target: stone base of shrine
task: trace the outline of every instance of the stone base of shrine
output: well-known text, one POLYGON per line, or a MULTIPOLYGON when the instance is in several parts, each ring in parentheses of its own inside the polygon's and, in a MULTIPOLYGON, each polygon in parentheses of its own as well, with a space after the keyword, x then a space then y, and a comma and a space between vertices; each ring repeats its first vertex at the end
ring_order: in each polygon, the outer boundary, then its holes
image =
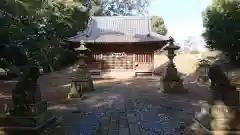
POLYGON ((181 81, 162 81, 162 92, 164 93, 179 94, 186 93, 188 92, 184 87, 181 81))
POLYGON ((92 70, 88 71, 90 72, 92 78, 95 79, 127 79, 134 78, 136 75, 136 71, 131 70, 127 70, 121 69, 123 70, 108 70, 104 71, 100 70, 92 70))
POLYGON ((3 133, 3 135, 9 135, 22 134, 20 133, 27 134, 33 134, 37 133, 40 134, 44 129, 52 124, 56 121, 56 117, 54 117, 50 111, 46 111, 36 116, 30 117, 25 116, 21 117, 22 116, 0 116, 0 134, 3 133))
POLYGON ((209 103, 205 102, 203 102, 202 107, 200 112, 195 115, 192 125, 189 126, 191 127, 188 127, 186 135, 239 135, 240 133, 240 120, 238 117, 238 112, 236 115, 235 111, 239 111, 235 108, 237 107, 230 106, 232 107, 228 107, 225 105, 218 104, 216 105, 210 105, 209 103))
MULTIPOLYGON (((214 125, 215 120, 212 119, 210 115, 206 115, 201 118, 194 118, 194 122, 192 126, 192 127, 189 128, 186 134, 187 135, 239 135, 240 133, 240 123, 237 124, 239 125, 233 125, 235 126, 227 130, 217 130, 213 128, 213 123, 214 125)), ((221 120, 219 120, 217 121, 221 123, 221 120)), ((222 120, 222 124, 224 120, 225 121, 223 118, 222 120)))

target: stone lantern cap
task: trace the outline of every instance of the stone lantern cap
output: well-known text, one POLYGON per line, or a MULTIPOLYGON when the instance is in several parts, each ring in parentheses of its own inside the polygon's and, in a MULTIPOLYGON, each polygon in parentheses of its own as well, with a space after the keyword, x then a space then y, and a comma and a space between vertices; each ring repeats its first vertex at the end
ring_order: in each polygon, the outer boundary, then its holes
POLYGON ((174 44, 174 39, 171 37, 169 37, 169 45, 163 49, 166 50, 176 50, 180 49, 180 47, 174 44))
POLYGON ((76 51, 88 51, 89 50, 86 46, 85 48, 85 44, 83 40, 80 41, 80 46, 79 47, 74 49, 76 51))

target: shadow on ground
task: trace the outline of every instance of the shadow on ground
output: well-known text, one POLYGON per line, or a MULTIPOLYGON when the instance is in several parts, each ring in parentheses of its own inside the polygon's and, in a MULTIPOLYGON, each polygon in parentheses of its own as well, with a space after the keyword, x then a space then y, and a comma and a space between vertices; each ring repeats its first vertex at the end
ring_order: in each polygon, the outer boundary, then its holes
MULTIPOLYGON (((152 129, 154 124, 159 127, 163 127, 162 123, 167 122, 166 126, 168 130, 172 129, 181 130, 177 127, 185 126, 191 124, 194 113, 200 111, 202 102, 208 100, 210 95, 209 86, 201 86, 196 81, 198 74, 197 72, 192 73, 187 75, 182 73, 179 73, 184 80, 184 87, 190 92, 182 95, 171 95, 162 93, 160 86, 161 85, 160 78, 163 74, 158 74, 153 77, 145 77, 133 78, 121 80, 117 79, 99 80, 95 80, 94 83, 96 91, 86 94, 87 98, 83 101, 77 99, 73 100, 65 100, 69 91, 70 75, 69 76, 70 69, 66 70, 62 70, 48 75, 41 76, 39 80, 40 86, 44 99, 51 103, 49 109, 53 111, 58 118, 57 123, 46 132, 45 135, 56 134, 60 135, 69 132, 80 132, 80 127, 87 126, 81 123, 75 121, 87 121, 86 119, 89 115, 93 118, 95 118, 99 121, 89 120, 94 123, 87 123, 90 124, 101 122, 103 119, 111 117, 113 113, 118 113, 120 116, 119 110, 127 114, 134 113, 134 116, 139 116, 140 127, 142 130, 141 132, 149 131, 156 133, 164 130, 156 131, 152 129), (141 118, 142 115, 145 118, 141 118), (182 118, 176 118, 180 116, 182 118)), ((7 83, 0 83, 4 88, 1 94, 5 96, 9 95, 9 89, 12 89, 14 83, 9 84, 7 83)), ((154 70, 159 73, 164 73, 165 67, 167 63, 163 64, 154 70)), ((235 80, 239 79, 237 72, 234 72, 235 80)))

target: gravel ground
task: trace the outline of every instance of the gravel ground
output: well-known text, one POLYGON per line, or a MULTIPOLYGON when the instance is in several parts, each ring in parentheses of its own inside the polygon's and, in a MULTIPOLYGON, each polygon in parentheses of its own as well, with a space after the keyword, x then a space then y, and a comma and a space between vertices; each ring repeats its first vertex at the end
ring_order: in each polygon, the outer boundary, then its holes
POLYGON ((63 135, 67 134, 84 135, 127 135, 178 135, 183 134, 184 128, 190 125, 195 112, 199 111, 199 102, 204 100, 208 97, 204 96, 204 89, 196 86, 196 88, 187 94, 181 95, 169 95, 160 92, 159 85, 159 81, 155 79, 136 79, 132 80, 119 80, 115 82, 107 82, 95 84, 96 91, 92 93, 86 94, 87 98, 83 101, 77 100, 67 104, 63 104, 55 108, 55 111, 65 107, 65 115, 59 115, 61 125, 53 127, 52 129, 47 131, 44 135, 56 134, 63 135))

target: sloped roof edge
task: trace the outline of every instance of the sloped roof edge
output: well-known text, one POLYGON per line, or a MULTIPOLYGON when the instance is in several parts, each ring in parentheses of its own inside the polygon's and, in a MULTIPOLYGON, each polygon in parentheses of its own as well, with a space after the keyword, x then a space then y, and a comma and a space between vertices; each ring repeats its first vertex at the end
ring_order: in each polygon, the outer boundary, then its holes
MULTIPOLYGON (((150 17, 142 16, 93 16, 89 18, 88 24, 86 28, 83 32, 78 34, 78 35, 71 37, 67 38, 68 41, 70 41, 77 38, 82 37, 84 37, 81 39, 85 40, 83 39, 87 40, 87 37, 91 35, 92 31, 93 19, 102 19, 106 20, 108 18, 112 18, 128 20, 147 19, 145 20, 149 23, 146 24, 149 26, 146 26, 148 29, 149 34, 147 35, 158 39, 160 40, 158 41, 165 41, 169 40, 169 37, 158 34, 152 31, 152 25, 151 27, 152 21, 151 23, 152 19, 150 17)), ((85 41, 88 42, 96 42, 93 40, 89 41, 85 41)), ((140 40, 139 42, 141 42, 140 40)))

